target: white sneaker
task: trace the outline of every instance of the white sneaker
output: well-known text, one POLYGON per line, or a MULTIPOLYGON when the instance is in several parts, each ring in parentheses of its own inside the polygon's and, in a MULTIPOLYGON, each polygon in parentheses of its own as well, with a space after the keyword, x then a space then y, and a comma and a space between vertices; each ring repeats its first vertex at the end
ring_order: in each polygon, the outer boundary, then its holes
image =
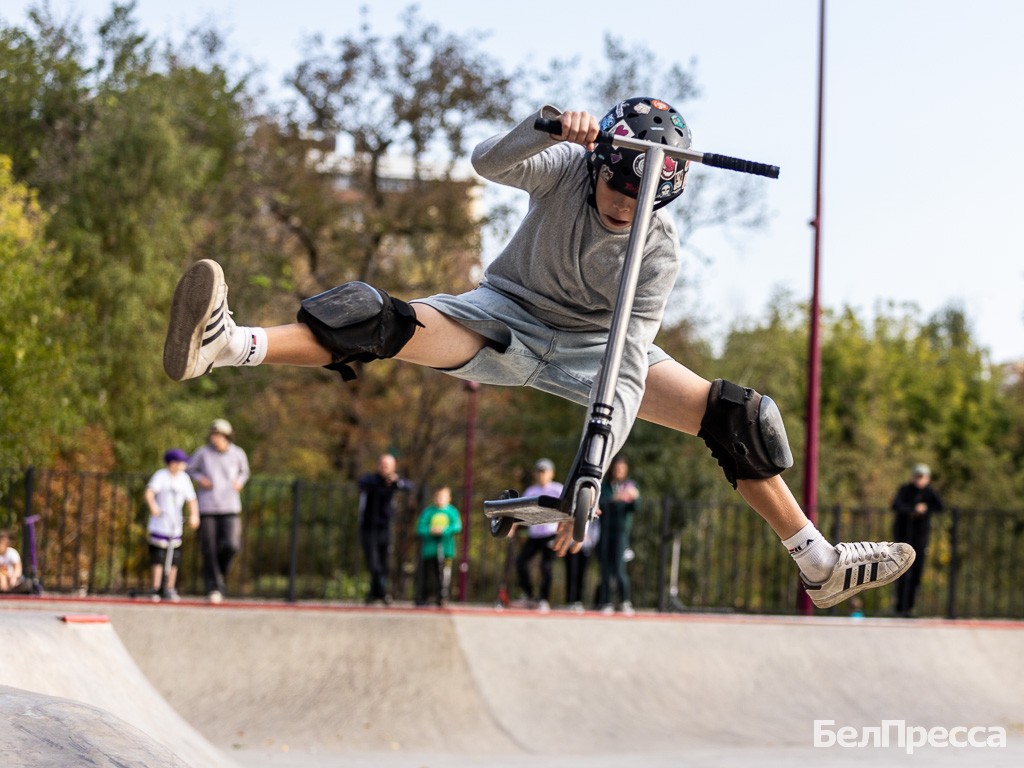
POLYGON ((621 613, 625 616, 631 616, 635 615, 635 610, 632 605, 631 601, 625 601, 621 604, 620 609, 621 613))
POLYGON ((209 593, 207 597, 211 604, 220 604, 223 600, 223 596, 221 592, 217 590, 214 590, 209 593))
POLYGON ((228 344, 235 327, 227 303, 228 290, 221 267, 217 262, 206 259, 194 263, 180 278, 172 300, 169 324, 164 349, 163 362, 166 373, 174 380, 181 381, 198 377, 208 373, 218 355, 228 344))
POLYGON ((546 613, 550 612, 550 603, 546 600, 542 599, 537 603, 537 608, 538 612, 542 613, 546 613))
POLYGON ((819 584, 808 583, 801 574, 804 586, 813 603, 819 608, 829 608, 864 590, 889 584, 903 574, 914 562, 917 553, 910 545, 903 543, 881 542, 860 542, 851 544, 843 543, 836 545, 839 558, 830 578, 819 584))

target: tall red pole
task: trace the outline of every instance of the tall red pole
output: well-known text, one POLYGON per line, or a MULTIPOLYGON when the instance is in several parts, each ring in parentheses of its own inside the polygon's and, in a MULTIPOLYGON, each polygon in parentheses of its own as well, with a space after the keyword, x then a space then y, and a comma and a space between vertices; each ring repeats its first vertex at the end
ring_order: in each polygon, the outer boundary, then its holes
MULTIPOLYGON (((825 40, 825 0, 820 0, 819 23, 817 126, 816 174, 814 219, 811 223, 814 233, 812 294, 811 298, 808 361, 808 383, 806 407, 806 443, 805 447, 803 501, 804 510, 809 519, 816 524, 818 516, 818 471, 821 365, 820 336, 820 283, 822 216, 822 182, 825 40)), ((802 614, 812 614, 813 606, 805 591, 799 590, 798 609, 802 614)))
POLYGON ((469 552, 471 521, 473 517, 473 471, 476 423, 476 400, 479 383, 475 381, 465 381, 465 387, 467 394, 467 420, 465 446, 463 499, 461 515, 463 520, 462 542, 458 581, 459 595, 459 602, 466 602, 469 564, 469 552))

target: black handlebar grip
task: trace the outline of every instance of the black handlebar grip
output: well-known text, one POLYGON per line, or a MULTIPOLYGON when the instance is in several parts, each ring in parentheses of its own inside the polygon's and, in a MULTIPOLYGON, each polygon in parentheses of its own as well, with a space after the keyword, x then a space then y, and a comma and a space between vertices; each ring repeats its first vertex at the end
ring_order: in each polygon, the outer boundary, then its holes
POLYGON ((701 162, 706 165, 771 178, 779 178, 780 172, 779 167, 757 162, 740 159, 727 156, 709 153, 704 153, 701 162))
POLYGON ((560 137, 562 133, 562 125, 560 121, 555 119, 537 118, 534 124, 534 128, 539 131, 545 132, 560 137))
MULTIPOLYGON (((534 128, 539 131, 545 132, 557 137, 562 136, 562 125, 560 121, 555 119, 537 118, 534 124, 534 128)), ((612 144, 614 137, 611 133, 604 131, 599 131, 595 144, 612 144)))

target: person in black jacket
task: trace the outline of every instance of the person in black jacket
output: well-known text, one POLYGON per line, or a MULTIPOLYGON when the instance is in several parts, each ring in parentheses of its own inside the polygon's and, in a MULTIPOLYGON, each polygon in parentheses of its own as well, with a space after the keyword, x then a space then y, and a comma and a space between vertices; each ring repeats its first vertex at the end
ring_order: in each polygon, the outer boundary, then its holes
POLYGON ((414 489, 411 482, 399 476, 395 456, 383 453, 378 459, 377 472, 359 477, 359 536, 370 577, 369 591, 366 597, 366 604, 380 603, 388 604, 392 601, 387 589, 388 556, 391 540, 391 530, 394 511, 393 498, 396 491, 408 491, 414 489))
POLYGON ((930 531, 931 514, 943 511, 944 507, 940 496, 930 484, 931 470, 926 464, 918 463, 913 468, 911 481, 900 486, 892 503, 892 508, 895 512, 894 533, 896 540, 911 544, 917 552, 916 561, 906 573, 896 581, 896 614, 908 618, 913 611, 917 589, 920 583, 925 563, 930 531))

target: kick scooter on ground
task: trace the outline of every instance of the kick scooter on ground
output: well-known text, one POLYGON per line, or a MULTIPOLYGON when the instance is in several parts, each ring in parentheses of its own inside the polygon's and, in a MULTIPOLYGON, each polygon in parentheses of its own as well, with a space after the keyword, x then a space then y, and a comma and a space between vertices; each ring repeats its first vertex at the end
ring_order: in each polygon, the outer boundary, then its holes
MULTIPOLYGON (((617 295, 600 373, 591 392, 591 406, 579 448, 560 497, 545 495, 521 497, 513 490, 505 490, 497 500, 484 501, 484 511, 489 520, 492 535, 499 538, 511 535, 516 524, 530 525, 573 519, 573 541, 583 543, 588 523, 596 515, 603 469, 607 465, 614 397, 643 255, 665 157, 778 179, 779 167, 612 134, 601 131, 596 142, 644 152, 644 168, 635 216, 629 236, 622 278, 617 295)), ((561 135, 563 125, 557 120, 537 119, 534 128, 556 136, 561 135)))

